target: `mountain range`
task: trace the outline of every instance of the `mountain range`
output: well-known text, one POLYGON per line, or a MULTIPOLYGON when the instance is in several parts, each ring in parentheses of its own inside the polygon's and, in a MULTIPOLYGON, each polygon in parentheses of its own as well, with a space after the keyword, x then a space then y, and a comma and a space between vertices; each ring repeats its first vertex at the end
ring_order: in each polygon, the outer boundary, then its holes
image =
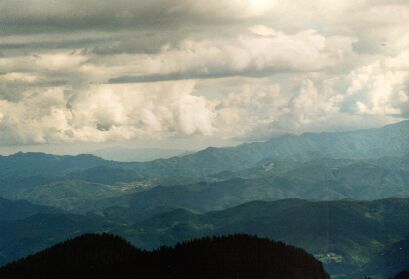
POLYGON ((68 238, 94 232, 112 232, 122 236, 141 248, 152 249, 199 237, 238 233, 254 234, 298 246, 315 255, 332 275, 349 278, 369 274, 391 276, 407 268, 393 256, 393 263, 381 265, 382 256, 408 237, 409 205, 409 120, 381 128, 338 133, 308 133, 300 135, 284 135, 265 142, 254 142, 226 148, 210 148, 191 154, 146 162, 121 162, 106 160, 93 155, 61 156, 38 153, 20 153, 0 157, 0 265, 53 245, 68 238))
POLYGON ((150 148, 125 148, 120 146, 100 149, 90 152, 91 154, 106 160, 111 160, 123 162, 140 162, 151 161, 157 159, 166 159, 177 156, 181 156, 194 152, 190 151, 177 149, 150 148))

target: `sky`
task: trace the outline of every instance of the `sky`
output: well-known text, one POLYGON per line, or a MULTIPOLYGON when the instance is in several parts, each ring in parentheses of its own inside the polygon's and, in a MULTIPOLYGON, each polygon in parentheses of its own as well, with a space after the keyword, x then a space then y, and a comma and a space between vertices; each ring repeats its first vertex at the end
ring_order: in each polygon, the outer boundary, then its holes
POLYGON ((186 149, 231 145, 242 142, 263 140, 285 133, 294 133, 349 130, 382 126, 409 118, 409 1, 404 0, 117 0, 0 0, 0 153, 11 153, 22 149, 59 153, 74 153, 116 145, 186 149))

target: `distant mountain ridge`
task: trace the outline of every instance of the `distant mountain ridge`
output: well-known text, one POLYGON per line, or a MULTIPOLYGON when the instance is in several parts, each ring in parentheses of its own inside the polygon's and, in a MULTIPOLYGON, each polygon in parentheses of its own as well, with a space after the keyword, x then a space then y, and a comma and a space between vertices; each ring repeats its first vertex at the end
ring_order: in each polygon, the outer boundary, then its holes
POLYGON ((106 160, 111 160, 123 162, 142 162, 151 161, 157 159, 165 159, 177 156, 181 156, 195 152, 191 151, 176 149, 150 148, 136 148, 114 147, 110 148, 101 149, 90 152, 92 154, 98 157, 100 157, 106 160))
POLYGON ((377 158, 388 156, 399 156, 409 153, 409 120, 379 128, 347 132, 319 133, 306 133, 299 136, 293 135, 286 135, 274 138, 265 142, 246 143, 235 147, 218 148, 210 147, 204 150, 188 155, 166 159, 161 159, 145 162, 122 163, 104 160, 91 155, 63 156, 49 155, 37 153, 21 153, 0 157, 0 175, 10 170, 10 165, 14 165, 19 170, 28 165, 31 159, 38 157, 36 162, 42 161, 33 170, 27 170, 34 174, 42 174, 41 170, 46 166, 58 173, 73 171, 77 168, 88 168, 104 166, 126 168, 135 172, 135 176, 143 178, 150 177, 191 176, 205 176, 225 171, 233 171, 248 168, 266 158, 283 160, 292 159, 299 161, 308 161, 312 159, 329 157, 334 158, 362 159, 377 158))
POLYGON ((338 133, 305 134, 300 136, 287 135, 266 142, 245 144, 228 148, 211 148, 185 156, 147 162, 138 162, 130 163, 107 161, 92 155, 60 156, 37 153, 18 153, 14 155, 0 157, 0 196, 16 199, 26 199, 36 203, 58 207, 79 212, 116 206, 125 206, 142 216, 145 212, 159 206, 166 210, 179 207, 186 207, 203 211, 210 210, 219 210, 253 200, 274 200, 286 198, 331 199, 351 198, 356 199, 377 199, 391 197, 409 197, 409 169, 409 120, 382 128, 338 133), (397 154, 404 157, 392 157, 397 154), (131 204, 140 204, 139 208, 131 204))

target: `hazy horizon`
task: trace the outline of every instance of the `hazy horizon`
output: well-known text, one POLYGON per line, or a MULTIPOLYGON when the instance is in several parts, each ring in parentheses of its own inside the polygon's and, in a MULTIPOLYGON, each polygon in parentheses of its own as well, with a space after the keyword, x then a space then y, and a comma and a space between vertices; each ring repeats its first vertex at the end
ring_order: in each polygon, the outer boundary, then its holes
MULTIPOLYGON (((80 143, 73 143, 69 144, 65 143, 55 144, 20 145, 12 146, 0 146, 0 155, 11 155, 20 152, 38 152, 59 155, 97 154, 98 152, 116 149, 120 149, 133 151, 142 150, 147 150, 180 151, 180 155, 186 152, 196 152, 211 147, 233 147, 244 143, 261 142, 287 134, 300 135, 306 133, 311 133, 309 130, 301 133, 284 133, 272 136, 268 138, 260 140, 238 141, 225 141, 221 142, 217 141, 198 141, 196 142, 188 141, 190 145, 186 146, 186 140, 182 139, 171 141, 169 139, 164 147, 163 141, 153 141, 146 143, 128 141, 128 142, 89 143, 88 144, 80 143)), ((380 126, 341 130, 335 131, 327 130, 314 132, 312 133, 331 132, 348 132, 376 128, 381 128, 386 126, 408 121, 409 120, 403 120, 380 126)), ((154 156, 154 159, 159 158, 166 158, 166 156, 154 156)))

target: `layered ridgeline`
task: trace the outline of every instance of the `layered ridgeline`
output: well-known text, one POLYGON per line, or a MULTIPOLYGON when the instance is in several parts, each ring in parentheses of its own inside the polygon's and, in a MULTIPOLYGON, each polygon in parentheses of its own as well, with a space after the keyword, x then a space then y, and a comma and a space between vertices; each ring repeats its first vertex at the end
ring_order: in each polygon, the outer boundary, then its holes
MULTIPOLYGON (((233 172, 225 172, 209 177, 196 178, 190 177, 175 177, 159 179, 141 179, 133 178, 132 171, 118 168, 115 175, 110 168, 103 167, 81 170, 81 177, 73 178, 61 177, 56 181, 35 185, 23 182, 7 189, 3 188, 4 184, 0 184, 4 191, 3 196, 14 199, 25 199, 35 203, 56 207, 81 213, 92 211, 107 214, 118 212, 117 217, 124 218, 142 218, 174 208, 189 208, 200 212, 223 209, 254 200, 273 200, 289 198, 323 199, 328 200, 349 198, 354 199, 378 199, 392 197, 409 197, 409 155, 406 156, 364 160, 338 159, 318 159, 308 162, 264 160, 251 168, 233 172)), ((24 179, 30 182, 31 176, 24 179)))
POLYGON ((93 151, 90 153, 96 156, 107 160, 111 160, 125 162, 134 162, 151 161, 157 159, 165 159, 177 156, 181 156, 186 155, 193 152, 185 150, 175 149, 149 148, 136 148, 114 147, 109 148, 101 149, 93 151))
POLYGON ((20 201, 0 200, 5 211, 0 213, 0 265, 44 248, 63 240, 83 233, 112 231, 124 236, 140 247, 151 248, 209 234, 244 232, 257 234, 303 247, 318 256, 332 274, 357 274, 365 269, 372 259, 409 235, 407 201, 392 199, 373 202, 355 202, 342 199, 376 199, 394 197, 409 197, 409 120, 382 128, 340 133, 304 134, 300 136, 289 135, 278 137, 266 142, 251 143, 229 148, 211 148, 185 156, 147 162, 125 163, 104 160, 91 155, 59 156, 37 153, 20 153, 9 156, 0 156, 0 196, 10 199, 23 199, 43 206, 20 201), (273 201, 287 198, 296 198, 318 200, 338 200, 331 202, 311 202, 296 200, 273 201), (252 206, 259 208, 253 215, 252 206), (256 200, 270 201, 252 203, 256 200))
POLYGON ((87 204, 82 210, 122 219, 142 219, 155 214, 178 208, 187 208, 199 212, 205 212, 211 210, 219 210, 231 207, 254 200, 274 200, 290 198, 315 199, 324 200, 352 199, 367 200, 395 197, 409 197, 409 155, 399 158, 386 158, 370 160, 320 159, 303 163, 275 162, 272 168, 270 163, 242 171, 225 173, 218 175, 219 181, 209 182, 203 182, 185 185, 161 186, 119 197, 101 200, 87 204))
POLYGON ((188 207, 198 211, 219 210, 253 200, 275 200, 285 198, 331 199, 351 198, 356 199, 377 199, 391 197, 408 197, 409 173, 409 121, 384 127, 384 128, 341 133, 306 134, 299 136, 287 136, 279 137, 267 142, 246 144, 230 148, 211 148, 186 156, 140 163, 122 163, 104 160, 90 155, 68 156, 57 156, 38 153, 19 153, 14 155, 0 157, 0 196, 15 199, 26 199, 35 203, 58 207, 80 213, 104 209, 112 206, 133 207, 133 217, 145 216, 147 206, 151 213, 171 208, 188 207))
POLYGON ((237 235, 213 238, 204 238, 180 244, 174 247, 166 247, 150 252, 146 252, 133 247, 123 239, 110 235, 104 234, 102 235, 85 235, 65 242, 14 263, 8 265, 0 269, 0 277, 5 279, 12 278, 40 278, 45 279, 50 278, 153 278, 163 279, 170 278, 232 278, 261 279, 266 278, 317 279, 329 279, 329 275, 325 271, 321 263, 316 260, 313 256, 300 249, 278 242, 245 235, 237 235))
POLYGON ((409 199, 391 199, 363 202, 343 200, 337 201, 312 201, 292 199, 269 202, 255 201, 225 210, 200 214, 184 209, 180 209, 154 216, 143 221, 124 223, 89 215, 85 216, 66 213, 37 214, 21 219, 10 221, 0 221, 0 256, 3 264, 42 249, 70 237, 89 232, 111 232, 121 235, 135 245, 145 249, 154 249, 164 245, 173 245, 179 242, 205 236, 244 233, 282 241, 305 249, 323 262, 327 271, 339 278, 358 278, 365 274, 393 275, 405 269, 406 257, 388 256, 391 264, 383 265, 377 264, 382 261, 381 255, 387 255, 392 247, 403 247, 399 242, 409 235, 409 199))
POLYGON ((204 150, 190 155, 163 160, 157 160, 150 162, 133 165, 140 176, 164 177, 177 175, 182 176, 204 176, 226 171, 238 170, 251 167, 258 162, 268 158, 276 160, 284 160, 293 159, 299 161, 308 161, 315 158, 323 158, 327 157, 357 159, 379 158, 386 156, 400 156, 409 152, 409 121, 404 121, 397 124, 386 126, 384 128, 363 130, 348 132, 322 133, 306 133, 299 136, 293 135, 284 135, 265 142, 249 143, 229 148, 208 148, 204 150))
POLYGON ((58 176, 69 174, 73 177, 77 178, 85 174, 76 172, 85 169, 98 168, 102 166, 118 171, 118 168, 132 171, 133 175, 132 179, 137 178, 183 176, 205 176, 215 174, 224 171, 232 171, 248 168, 265 159, 307 161, 318 158, 340 158, 357 159, 380 158, 386 156, 400 156, 409 152, 409 121, 404 121, 397 124, 386 126, 382 128, 345 132, 323 133, 306 133, 299 136, 293 135, 284 135, 265 142, 247 143, 236 147, 222 148, 209 148, 189 155, 138 163, 121 163, 110 161, 106 161, 91 155, 67 156, 55 156, 38 153, 20 153, 13 155, 0 157, 0 174, 9 176, 11 174, 21 177, 31 176, 40 179, 51 174, 58 176))

